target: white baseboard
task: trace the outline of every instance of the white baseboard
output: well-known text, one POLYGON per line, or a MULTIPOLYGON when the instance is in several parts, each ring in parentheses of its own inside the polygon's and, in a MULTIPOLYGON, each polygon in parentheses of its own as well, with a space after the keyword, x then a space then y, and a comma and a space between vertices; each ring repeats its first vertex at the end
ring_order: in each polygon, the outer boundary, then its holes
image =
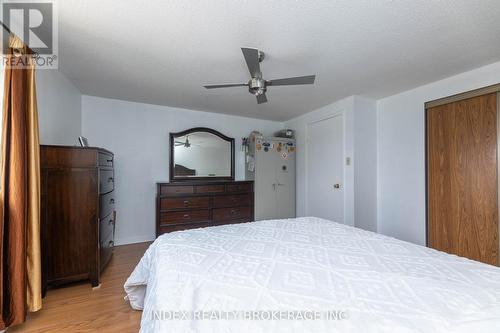
POLYGON ((154 241, 155 237, 150 235, 142 235, 144 236, 140 236, 121 238, 116 238, 114 242, 115 246, 124 245, 138 243, 154 241))

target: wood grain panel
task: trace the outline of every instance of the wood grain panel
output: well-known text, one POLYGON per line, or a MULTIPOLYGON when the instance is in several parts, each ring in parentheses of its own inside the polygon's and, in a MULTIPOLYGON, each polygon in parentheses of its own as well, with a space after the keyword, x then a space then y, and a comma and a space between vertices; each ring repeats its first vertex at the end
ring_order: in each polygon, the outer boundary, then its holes
POLYGON ((213 204, 214 208, 231 207, 246 206, 250 206, 253 202, 252 203, 253 196, 250 194, 242 194, 240 195, 220 196, 214 197, 213 202, 213 204))
POLYGON ((47 194, 44 198, 45 209, 42 218, 42 231, 44 248, 43 258, 45 270, 44 274, 48 276, 49 280, 55 281, 71 276, 87 275, 90 279, 89 272, 91 271, 92 261, 97 243, 97 227, 93 221, 97 221, 97 201, 93 195, 97 190, 97 171, 90 169, 54 169, 45 172, 42 181, 47 194), (77 256, 86 260, 75 260, 77 256))
POLYGON ((201 185, 195 186, 197 195, 198 194, 209 193, 222 193, 225 191, 225 187, 223 184, 219 185, 213 185, 209 184, 211 185, 201 185))
POLYGON ((173 210, 177 209, 196 208, 209 208, 210 201, 210 197, 183 197, 179 198, 160 198, 160 210, 173 210))
POLYGON ((176 231, 180 231, 190 229, 203 228, 208 227, 210 226, 208 222, 205 222, 201 223, 184 224, 174 225, 161 225, 160 228, 160 234, 172 232, 176 231))
POLYGON ((251 183, 239 183, 235 184, 231 184, 227 185, 227 192, 252 192, 253 190, 253 184, 251 183))
POLYGON ((189 185, 171 186, 166 185, 164 186, 162 185, 160 189, 160 193, 161 195, 174 194, 190 194, 194 193, 194 191, 193 186, 189 185))
POLYGON ((166 224, 181 224, 191 222, 195 222, 208 221, 210 218, 209 209, 205 210, 182 211, 174 212, 164 212, 160 213, 160 221, 161 225, 166 224))
POLYGON ((489 94, 427 109, 427 141, 428 245, 436 249, 491 264, 498 264, 498 243, 497 142, 497 94, 489 94))
POLYGON ((215 222, 228 221, 242 219, 247 219, 247 222, 249 222, 251 218, 251 211, 252 207, 239 207, 237 208, 223 208, 213 209, 213 221, 215 222))

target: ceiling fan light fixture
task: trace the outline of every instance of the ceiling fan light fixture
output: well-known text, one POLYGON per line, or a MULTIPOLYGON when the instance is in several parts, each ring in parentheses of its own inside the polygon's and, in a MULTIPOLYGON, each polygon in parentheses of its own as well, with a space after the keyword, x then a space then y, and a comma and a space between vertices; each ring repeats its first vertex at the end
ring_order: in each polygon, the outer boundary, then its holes
POLYGON ((242 48, 243 55, 249 71, 251 78, 247 83, 208 85, 203 86, 207 89, 226 88, 233 87, 248 86, 249 92, 253 95, 257 97, 257 103, 260 104, 268 102, 266 95, 267 86, 277 86, 300 85, 305 85, 314 84, 315 79, 315 75, 302 76, 298 77, 292 77, 281 79, 271 80, 269 81, 262 78, 262 73, 260 67, 260 63, 264 60, 265 56, 264 52, 253 48, 242 48))
POLYGON ((267 89, 266 86, 266 82, 264 79, 260 78, 253 78, 248 82, 249 92, 254 95, 257 96, 261 95, 265 93, 267 89))

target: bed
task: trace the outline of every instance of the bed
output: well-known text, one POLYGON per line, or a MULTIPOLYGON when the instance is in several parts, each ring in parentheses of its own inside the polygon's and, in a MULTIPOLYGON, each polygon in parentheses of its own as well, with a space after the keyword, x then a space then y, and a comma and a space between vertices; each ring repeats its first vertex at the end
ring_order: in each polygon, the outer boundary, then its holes
POLYGON ((162 235, 150 246, 125 284, 126 298, 134 309, 143 310, 140 333, 169 332, 287 332, 483 332, 500 332, 500 268, 473 261, 371 232, 318 218, 306 217, 297 219, 271 220, 182 231, 162 235))

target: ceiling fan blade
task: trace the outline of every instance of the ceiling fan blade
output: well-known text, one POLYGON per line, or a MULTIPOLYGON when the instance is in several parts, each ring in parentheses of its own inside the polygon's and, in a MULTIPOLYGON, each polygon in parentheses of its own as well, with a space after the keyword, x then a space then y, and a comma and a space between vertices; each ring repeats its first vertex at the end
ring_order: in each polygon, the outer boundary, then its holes
POLYGON ((250 48, 241 48, 246 62, 251 76, 253 78, 262 78, 262 75, 259 62, 259 53, 258 49, 250 48))
POLYGON ((266 103, 268 101, 266 95, 264 94, 266 93, 262 94, 256 96, 258 104, 266 103))
POLYGON ((308 76, 304 76, 287 78, 281 79, 271 80, 266 82, 268 86, 272 86, 291 85, 297 85, 314 84, 315 79, 315 75, 310 75, 308 76))
POLYGON ((248 83, 243 83, 239 84, 228 84, 210 85, 205 85, 204 87, 207 89, 226 88, 233 87, 248 86, 248 83))

